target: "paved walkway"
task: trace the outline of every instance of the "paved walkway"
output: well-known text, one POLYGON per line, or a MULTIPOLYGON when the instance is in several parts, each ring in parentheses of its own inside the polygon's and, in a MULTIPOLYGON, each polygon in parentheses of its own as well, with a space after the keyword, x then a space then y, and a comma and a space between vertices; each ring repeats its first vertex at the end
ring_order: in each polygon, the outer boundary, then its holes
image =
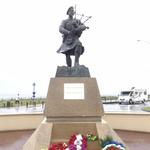
POLYGON ((130 150, 150 150, 150 133, 137 132, 125 131, 120 130, 116 130, 116 131, 118 134, 122 139, 128 146, 130 150))
MULTIPOLYGON (((22 146, 27 140, 30 137, 34 130, 29 130, 27 131, 18 131, 0 132, 0 150, 21 150, 22 146)), ((118 130, 115 130, 122 139, 128 146, 130 150, 150 150, 150 133, 134 132, 118 130)))
POLYGON ((16 107, 4 108, 0 108, 0 115, 11 114, 21 114, 36 113, 43 112, 44 108, 45 107, 40 104, 39 104, 37 105, 36 106, 36 107, 32 105, 27 106, 29 107, 23 106, 16 107))
POLYGON ((27 131, 14 131, 0 132, 0 150, 21 150, 22 148, 22 144, 23 146, 29 137, 30 137, 34 130, 29 130, 27 131))
MULTIPOLYGON (((21 114, 36 113, 40 113, 38 112, 42 113, 44 109, 44 108, 45 107, 40 104, 39 103, 36 107, 32 105, 27 106, 29 107, 22 106, 18 107, 4 108, 0 108, 0 115, 11 114, 21 114)), ((140 109, 145 106, 150 106, 150 102, 148 102, 144 104, 129 105, 125 105, 113 104, 103 104, 104 110, 107 112, 115 112, 113 111, 118 112, 146 112, 141 110, 143 109, 140 109)))

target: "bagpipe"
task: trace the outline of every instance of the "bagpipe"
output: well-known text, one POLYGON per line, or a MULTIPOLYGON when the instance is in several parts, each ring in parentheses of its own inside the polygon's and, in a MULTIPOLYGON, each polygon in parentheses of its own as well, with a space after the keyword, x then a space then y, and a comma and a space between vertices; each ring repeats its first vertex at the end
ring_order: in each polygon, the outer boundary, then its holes
POLYGON ((92 18, 92 16, 87 16, 83 14, 78 14, 76 10, 76 6, 75 4, 74 11, 74 16, 73 21, 69 22, 71 23, 68 22, 68 27, 72 28, 71 29, 70 35, 75 35, 79 37, 80 37, 83 31, 83 30, 88 29, 90 28, 87 26, 85 26, 85 24, 88 20, 92 18))
MULTIPOLYGON (((80 17, 79 20, 82 24, 85 24, 88 20, 92 18, 92 16, 87 16, 83 14, 79 14, 77 13, 76 4, 74 7, 75 14, 75 18, 76 20, 78 15, 80 17)), ((88 29, 90 28, 86 26, 86 29, 88 29)))

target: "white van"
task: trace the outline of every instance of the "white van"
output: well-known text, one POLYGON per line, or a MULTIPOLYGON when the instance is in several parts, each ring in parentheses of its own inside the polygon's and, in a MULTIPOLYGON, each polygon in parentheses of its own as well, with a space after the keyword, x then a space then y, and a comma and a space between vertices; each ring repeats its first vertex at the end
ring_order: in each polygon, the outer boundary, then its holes
POLYGON ((148 101, 148 97, 147 90, 143 89, 139 89, 131 88, 131 90, 127 91, 121 91, 120 95, 118 97, 119 104, 124 103, 134 104, 136 102, 140 102, 144 103, 147 99, 148 101))

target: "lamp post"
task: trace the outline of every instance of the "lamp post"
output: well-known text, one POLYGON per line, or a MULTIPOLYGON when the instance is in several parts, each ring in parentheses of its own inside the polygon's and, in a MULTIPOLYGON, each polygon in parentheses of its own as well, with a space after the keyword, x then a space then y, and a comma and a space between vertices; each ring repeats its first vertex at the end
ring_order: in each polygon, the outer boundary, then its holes
POLYGON ((150 44, 150 42, 149 41, 141 40, 137 40, 137 42, 143 42, 149 44, 150 44))
POLYGON ((20 94, 18 92, 16 100, 18 100, 19 102, 20 98, 20 94))
POLYGON ((33 84, 33 89, 32 96, 33 102, 35 99, 35 92, 36 94, 35 89, 35 85, 37 84, 33 83, 32 86, 33 84))

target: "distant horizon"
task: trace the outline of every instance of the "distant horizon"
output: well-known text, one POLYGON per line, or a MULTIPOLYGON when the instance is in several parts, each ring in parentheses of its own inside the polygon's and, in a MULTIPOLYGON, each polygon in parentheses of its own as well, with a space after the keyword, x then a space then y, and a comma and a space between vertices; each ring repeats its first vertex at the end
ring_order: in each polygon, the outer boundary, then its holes
MULTIPOLYGON (((15 95, 6 95, 4 96, 0 95, 0 100, 8 100, 13 99, 13 100, 18 98, 17 94, 15 95)), ((31 98, 32 100, 32 95, 20 95, 19 98, 22 99, 30 99, 31 98)), ((102 95, 101 93, 101 97, 110 96, 118 96, 120 93, 116 94, 104 94, 102 95)), ((45 98, 48 96, 46 95, 39 95, 34 97, 36 98, 35 99, 41 98, 45 98)), ((150 95, 150 93, 148 93, 146 94, 150 95)), ((129 88, 129 90, 130 90, 130 89, 129 88)))
MULTIPOLYGON (((46 96, 49 84, 50 78, 55 76, 57 66, 62 66, 66 65, 65 56, 56 52, 59 48, 62 42, 62 35, 59 31, 59 27, 62 21, 68 17, 66 14, 67 9, 71 6, 76 6, 77 14, 84 14, 84 16, 93 16, 84 24, 90 28, 84 31, 80 39, 85 49, 84 53, 80 58, 80 65, 84 65, 89 68, 91 76, 96 78, 101 95, 118 95, 123 90, 127 90, 134 86, 135 88, 147 89, 148 93, 150 93, 150 57, 150 23, 149 19, 150 9, 150 2, 140 0, 134 1, 106 0, 108 1, 96 0, 92 1, 82 0, 60 0, 51 1, 31 0, 22 1, 18 0, 0 1, 0 42, 1 40, 0 49, 0 67, 1 71, 0 76, 0 97, 17 97, 18 92, 22 96, 32 96, 32 85, 35 81, 36 85, 35 89, 37 96, 39 95, 46 96)), ((83 17, 81 21, 83 22, 87 19, 83 17)), ((79 19, 81 19, 81 16, 75 16, 79 19)))

